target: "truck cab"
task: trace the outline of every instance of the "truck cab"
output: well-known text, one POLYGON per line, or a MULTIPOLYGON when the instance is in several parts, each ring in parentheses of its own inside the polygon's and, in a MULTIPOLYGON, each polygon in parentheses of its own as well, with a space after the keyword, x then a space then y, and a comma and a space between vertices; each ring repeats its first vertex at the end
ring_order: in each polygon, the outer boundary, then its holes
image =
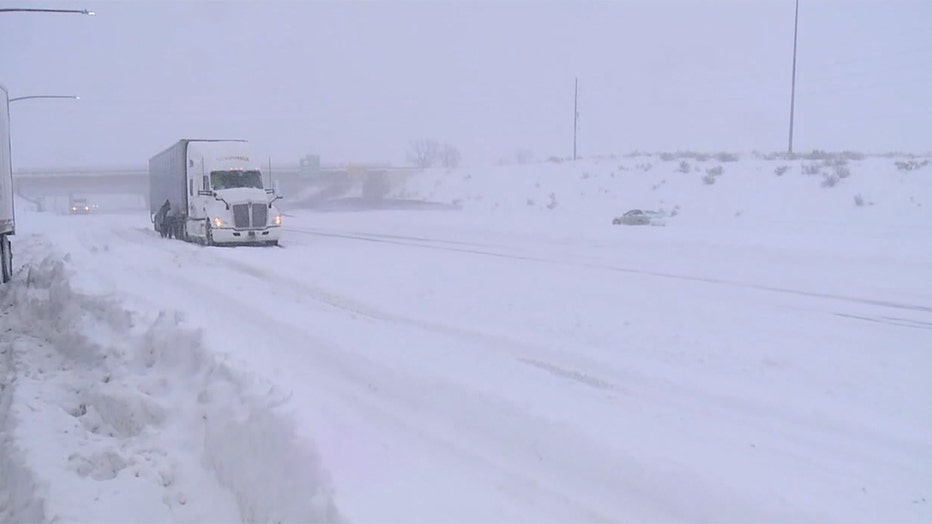
POLYGON ((273 189, 265 186, 261 171, 251 158, 246 143, 238 141, 191 141, 187 143, 186 160, 188 203, 186 233, 188 237, 209 245, 218 244, 258 244, 277 245, 281 237, 282 216, 275 203, 279 198, 273 189))

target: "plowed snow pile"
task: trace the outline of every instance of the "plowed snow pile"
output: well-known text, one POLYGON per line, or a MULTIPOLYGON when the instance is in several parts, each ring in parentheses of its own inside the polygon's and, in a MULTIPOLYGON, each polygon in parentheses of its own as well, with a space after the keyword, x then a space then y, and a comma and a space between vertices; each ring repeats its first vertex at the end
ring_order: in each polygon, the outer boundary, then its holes
POLYGON ((70 289, 68 262, 52 258, 26 268, 7 286, 0 287, 0 305, 4 328, 0 350, 2 440, 0 444, 0 518, 4 522, 116 522, 132 516, 133 522, 327 522, 339 520, 329 492, 328 479, 313 449, 295 439, 289 420, 275 409, 281 398, 274 390, 230 369, 204 348, 199 331, 185 326, 178 315, 165 312, 153 319, 134 316, 107 299, 84 295, 70 289))

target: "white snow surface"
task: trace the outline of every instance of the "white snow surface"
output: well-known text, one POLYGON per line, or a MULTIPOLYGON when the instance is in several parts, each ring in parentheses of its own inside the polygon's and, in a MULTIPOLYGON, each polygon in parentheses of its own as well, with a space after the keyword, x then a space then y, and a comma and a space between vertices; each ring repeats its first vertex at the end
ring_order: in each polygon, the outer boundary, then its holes
POLYGON ((781 159, 640 155, 568 163, 425 171, 395 183, 388 201, 347 200, 324 210, 291 208, 281 248, 212 248, 163 239, 153 232, 146 212, 71 216, 35 212, 19 201, 15 279, 0 290, 0 522, 930 522, 932 516, 932 168, 923 157, 781 159), (660 212, 656 226, 612 225, 612 219, 633 208, 660 212))

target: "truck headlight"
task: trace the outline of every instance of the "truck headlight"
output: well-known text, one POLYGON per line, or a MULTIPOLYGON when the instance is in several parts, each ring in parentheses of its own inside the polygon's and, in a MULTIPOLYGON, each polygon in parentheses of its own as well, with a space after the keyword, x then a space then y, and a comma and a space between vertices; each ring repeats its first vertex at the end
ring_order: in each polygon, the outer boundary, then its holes
POLYGON ((282 218, 281 214, 276 214, 274 220, 275 225, 277 226, 281 226, 282 224, 282 218))
POLYGON ((223 225, 223 219, 220 217, 215 217, 213 220, 214 227, 222 227, 223 225))

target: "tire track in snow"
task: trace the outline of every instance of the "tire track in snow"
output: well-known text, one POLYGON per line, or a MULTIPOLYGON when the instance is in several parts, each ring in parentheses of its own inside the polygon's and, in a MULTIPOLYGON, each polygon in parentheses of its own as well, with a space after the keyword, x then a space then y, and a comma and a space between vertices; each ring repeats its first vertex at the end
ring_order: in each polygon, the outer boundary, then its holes
MULTIPOLYGON (((788 441, 809 441, 814 445, 828 449, 832 447, 823 435, 812 441, 808 427, 820 426, 840 441, 833 445, 839 446, 853 434, 857 434, 897 453, 924 451, 924 447, 913 441, 889 440, 887 436, 870 427, 856 427, 831 417, 805 417, 774 402, 767 403, 721 394, 709 390, 644 375, 603 360, 592 360, 576 352, 570 352, 505 336, 485 333, 473 328, 462 328, 391 313, 283 274, 263 271, 245 262, 223 256, 216 251, 193 246, 201 257, 267 283, 275 283, 280 294, 303 298, 308 297, 335 310, 377 321, 409 326, 416 329, 456 339, 475 340, 474 349, 495 357, 505 350, 511 361, 546 373, 551 376, 583 385, 597 392, 608 392, 612 395, 639 399, 663 408, 677 407, 684 410, 714 413, 742 424, 752 425, 767 433, 783 434, 788 441)), ((501 255, 505 258, 550 262, 554 261, 501 255)))
MULTIPOLYGON (((571 355, 567 352, 507 337, 425 321, 367 308, 368 317, 403 324, 451 337, 476 340, 476 349, 490 352, 506 349, 514 360, 557 377, 584 385, 588 387, 650 402, 660 407, 678 406, 684 410, 713 413, 746 425, 754 426, 766 433, 784 435, 787 441, 805 442, 827 450, 848 445, 859 447, 850 436, 859 435, 903 458, 906 464, 910 453, 932 453, 932 449, 917 441, 894 439, 873 427, 855 426, 834 417, 816 416, 806 417, 775 402, 767 403, 731 396, 692 386, 666 381, 660 384, 657 378, 645 376, 603 360, 591 361, 577 353, 571 355), (828 434, 814 437, 808 428, 822 427, 828 434)), ((358 238, 342 234, 328 236, 457 252, 560 265, 647 274, 655 276, 749 288, 896 307, 913 308, 882 301, 863 300, 761 286, 740 284, 726 281, 646 271, 621 269, 600 264, 576 263, 537 257, 422 244, 399 240, 399 236, 365 235, 377 238, 358 238)), ((296 289, 304 287, 301 281, 288 279, 288 284, 296 289)), ((363 308, 353 307, 349 311, 360 312, 363 308)), ((342 299, 341 303, 351 303, 351 299, 342 299)), ((341 308, 342 304, 334 302, 333 307, 341 308)), ((411 237, 426 241, 431 239, 411 237)))
MULTIPOLYGON (((743 499, 737 494, 702 486, 702 478, 669 478, 639 456, 610 449, 566 424, 526 412, 504 398, 493 397, 474 388, 403 371, 358 354, 350 348, 319 339, 310 327, 302 329, 260 309, 252 319, 274 335, 267 337, 267 348, 290 357, 286 360, 291 368, 312 356, 313 364, 300 372, 301 376, 318 384, 326 383, 357 408, 403 428, 408 432, 470 462, 479 462, 495 470, 513 486, 532 491, 531 505, 551 508, 550 512, 593 521, 613 521, 620 510, 628 515, 656 516, 661 513, 677 520, 695 518, 706 501, 720 499, 750 512, 758 505, 743 499), (496 462, 495 455, 520 461, 521 467, 496 462), (677 500, 658 497, 657 493, 677 492, 677 500), (494 455, 483 453, 482 449, 498 449, 494 455), (575 488, 565 492, 568 478, 575 488), (294 347, 289 341, 302 340, 300 347, 294 347), (567 507, 577 508, 567 514, 567 507)), ((395 325, 402 325, 456 339, 465 338, 477 342, 472 347, 492 356, 504 347, 511 362, 543 371, 549 376, 578 381, 587 386, 609 383, 577 370, 568 362, 561 365, 541 361, 541 353, 550 350, 507 339, 390 314, 277 273, 263 272, 245 262, 226 258, 227 251, 184 246, 193 250, 201 263, 228 267, 291 299, 309 297, 354 316, 395 325)), ((190 272, 183 272, 164 283, 184 290, 192 296, 211 296, 209 308, 228 308, 233 316, 242 309, 243 294, 198 279, 190 272)), ((175 243, 164 243, 161 249, 174 254, 175 243)), ((146 237, 129 233, 137 242, 146 237)))
MULTIPOLYGON (((921 304, 914 304, 820 292, 738 282, 715 278, 609 265, 510 253, 485 249, 446 246, 436 244, 449 242, 443 240, 389 235, 348 233, 289 227, 287 231, 311 235, 370 242, 385 243, 428 249, 440 250, 534 262, 587 268, 695 282, 729 286, 739 288, 750 289, 815 298, 826 299, 928 313, 932 313, 932 306, 921 304)), ((473 244, 484 248, 493 246, 481 244, 473 244)))
MULTIPOLYGON (((471 330, 447 326, 392 314, 279 273, 270 273, 240 260, 226 258, 232 251, 173 243, 159 245, 169 256, 177 256, 178 248, 188 252, 201 264, 226 267, 265 284, 277 294, 294 299, 309 298, 330 308, 374 321, 408 325, 418 329, 476 341, 475 350, 505 349, 510 357, 548 355, 537 359, 544 367, 523 362, 561 379, 573 380, 577 377, 592 377, 596 383, 619 385, 620 395, 628 394, 638 401, 646 401, 662 408, 675 408, 684 413, 701 413, 736 428, 757 427, 760 434, 780 435, 786 453, 795 448, 831 451, 848 448, 849 455, 875 461, 879 455, 871 450, 869 458, 863 455, 869 446, 856 440, 875 441, 896 452, 896 462, 909 463, 909 457, 930 452, 915 442, 897 442, 869 428, 857 428, 822 417, 815 418, 738 398, 717 396, 713 393, 675 384, 659 384, 653 379, 594 363, 582 365, 582 361, 562 362, 558 352, 547 354, 548 349, 471 330), (599 377, 612 376, 611 381, 599 377), (582 369, 596 370, 592 374, 582 369)), ((410 374, 401 374, 376 362, 363 359, 362 364, 351 359, 341 365, 351 373, 342 380, 329 382, 348 402, 376 416, 390 420, 444 449, 451 449, 464 458, 475 457, 474 442, 488 442, 490 446, 500 441, 481 424, 474 430, 464 431, 464 443, 450 439, 453 432, 476 422, 491 419, 491 424, 507 425, 510 421, 523 420, 521 413, 495 408, 492 413, 503 412, 501 416, 485 417, 484 412, 473 413, 474 418, 461 421, 452 417, 447 408, 451 398, 474 398, 479 392, 461 388, 425 404, 418 398, 426 394, 435 395, 428 378, 410 374), (419 415, 427 413, 439 421, 441 430, 425 428, 419 415), (381 400, 371 392, 396 392, 381 400), (398 384, 411 387, 398 392, 398 384)), ((315 359, 352 352, 350 348, 323 343, 315 359)), ((323 370, 308 369, 306 373, 316 375, 321 382, 328 382, 328 371, 336 369, 328 363, 323 370)), ((538 489, 534 500, 563 500, 557 494, 538 489)), ((191 274, 186 275, 182 289, 206 285, 191 274)), ((520 471, 512 482, 523 486, 528 473, 520 471)), ((129 232, 134 241, 150 244, 145 236, 129 232)), ((229 305, 244 299, 227 295, 229 305)), ((546 426, 529 425, 537 431, 549 431, 546 426)), ((311 332, 303 332, 304 340, 315 340, 311 332)), ((656 490, 676 491, 661 483, 656 490)), ((296 363, 301 355, 295 354, 287 361, 296 363)), ((209 293, 216 293, 216 289, 202 288, 209 293)), ((294 331, 293 338, 300 337, 302 332, 294 331)), ((627 469, 637 470, 637 461, 627 469)), ((722 490, 709 499, 724 495, 722 490)), ((500 399, 491 399, 492 404, 501 403, 500 399)), ((696 518, 696 513, 688 513, 688 518, 696 518)), ((152 237, 154 245, 162 240, 152 237)), ((568 441, 584 441, 572 437, 568 441)), ((529 462, 531 455, 523 454, 529 462)))
MULTIPOLYGON (((505 350, 509 358, 563 380, 574 381, 600 391, 608 391, 618 400, 647 402, 662 409, 705 414, 723 422, 728 421, 737 428, 755 427, 761 434, 778 435, 786 442, 782 447, 788 450, 794 445, 811 449, 834 450, 848 448, 853 456, 859 456, 866 448, 858 439, 868 439, 879 444, 908 464, 910 453, 928 453, 914 442, 897 442, 871 428, 854 427, 847 423, 822 416, 808 417, 774 403, 766 404, 665 381, 661 384, 655 378, 647 377, 600 362, 587 362, 577 354, 570 359, 566 353, 516 340, 389 313, 282 274, 262 271, 246 262, 226 258, 227 251, 201 249, 197 256, 205 263, 224 266, 261 281, 276 290, 276 294, 299 298, 308 297, 349 314, 435 333, 455 339, 468 339, 476 342, 472 347, 489 355, 505 350)), ((356 385, 345 389, 345 394, 364 409, 381 411, 383 416, 424 432, 417 418, 404 415, 409 410, 423 415, 425 407, 413 400, 417 395, 413 393, 388 404, 374 400, 370 396, 373 386, 381 393, 394 391, 399 384, 423 382, 424 377, 410 375, 388 384, 378 378, 392 375, 391 370, 382 368, 373 361, 343 366, 355 370, 368 366, 377 366, 363 376, 351 375, 346 378, 356 385), (399 414, 397 406, 409 406, 399 414)), ((449 447, 449 432, 445 431, 430 438, 445 448, 449 447)), ((523 420, 520 413, 510 413, 492 423, 506 424, 510 420, 523 420)), ((346 354, 348 348, 330 348, 323 355, 346 354)), ((438 404, 432 411, 439 418, 450 418, 438 404)), ((476 435, 469 433, 475 441, 490 438, 480 429, 476 435)), ((452 424, 454 428, 470 425, 473 421, 468 418, 452 424)), ((458 453, 468 457, 470 444, 468 440, 458 453)), ((479 392, 461 393, 465 398, 474 398, 479 392)), ((551 430, 541 428, 526 437, 532 441, 537 432, 551 430)), ((476 413, 477 420, 483 420, 483 414, 476 413)))

